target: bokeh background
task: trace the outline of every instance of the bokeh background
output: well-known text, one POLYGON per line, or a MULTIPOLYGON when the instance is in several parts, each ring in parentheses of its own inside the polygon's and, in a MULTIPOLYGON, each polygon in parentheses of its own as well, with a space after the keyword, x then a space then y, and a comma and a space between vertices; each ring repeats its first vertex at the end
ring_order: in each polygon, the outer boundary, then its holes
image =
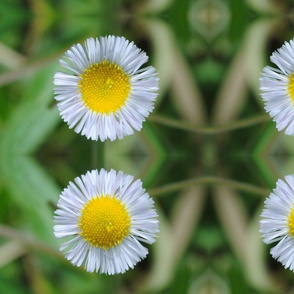
POLYGON ((263 67, 270 64, 269 57, 272 52, 294 37, 294 6, 292 0, 100 0, 0 0, 0 258, 0 294, 105 293, 200 293, 239 293, 294 293, 294 274, 272 259, 269 253, 270 247, 263 244, 259 232, 259 218, 264 202, 278 179, 294 172, 293 150, 294 138, 278 132, 264 109, 259 92, 259 78, 263 67), (126 36, 150 55, 149 63, 156 67, 160 80, 160 88, 155 110, 145 123, 142 130, 120 141, 92 142, 70 130, 59 116, 53 94, 53 74, 60 69, 58 60, 69 47, 90 37, 110 35, 126 36), (74 267, 57 251, 61 242, 53 237, 53 215, 60 192, 77 176, 95 168, 116 169, 141 179, 150 196, 154 198, 160 222, 160 233, 147 258, 123 275, 110 276, 88 273, 80 268, 74 267))

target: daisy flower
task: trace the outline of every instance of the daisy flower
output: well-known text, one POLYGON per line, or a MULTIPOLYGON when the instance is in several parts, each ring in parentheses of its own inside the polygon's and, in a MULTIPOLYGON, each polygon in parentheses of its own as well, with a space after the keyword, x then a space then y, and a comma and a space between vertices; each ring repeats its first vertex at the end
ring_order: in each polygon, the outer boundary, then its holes
POLYGON ((75 127, 75 132, 85 135, 88 139, 105 141, 108 137, 111 141, 134 133, 134 129, 138 131, 142 129, 142 124, 154 108, 153 104, 157 96, 158 82, 154 66, 140 67, 148 61, 148 55, 123 37, 108 36, 94 39, 88 38, 83 45, 79 44, 74 45, 68 50, 60 61, 61 66, 68 72, 57 72, 54 77, 54 92, 60 114, 63 119, 71 128, 75 127))
POLYGON ((294 175, 289 175, 284 178, 287 181, 277 180, 276 187, 270 195, 265 201, 265 208, 261 214, 260 229, 263 239, 266 244, 277 243, 271 250, 270 252, 272 256, 283 264, 285 268, 290 268, 290 270, 294 271, 294 175))
POLYGON ((154 243, 158 227, 157 215, 153 206, 154 202, 145 191, 140 180, 133 181, 134 177, 112 170, 108 172, 103 169, 100 172, 93 170, 75 179, 75 184, 71 182, 63 191, 57 204, 58 208, 55 212, 54 220, 56 224, 54 228, 54 233, 57 238, 67 238, 66 242, 61 245, 60 250, 64 252, 66 257, 73 265, 84 266, 87 271, 111 274, 123 273, 148 255, 148 250, 139 242, 144 242, 150 244, 154 243))
POLYGON ((260 79, 260 89, 262 92, 261 96, 262 96, 265 103, 265 109, 276 123, 277 129, 280 131, 285 129, 285 133, 288 135, 294 135, 294 41, 292 40, 289 42, 285 42, 283 46, 271 55, 270 60, 279 68, 274 68, 270 66, 266 66, 263 70, 262 76, 260 79))

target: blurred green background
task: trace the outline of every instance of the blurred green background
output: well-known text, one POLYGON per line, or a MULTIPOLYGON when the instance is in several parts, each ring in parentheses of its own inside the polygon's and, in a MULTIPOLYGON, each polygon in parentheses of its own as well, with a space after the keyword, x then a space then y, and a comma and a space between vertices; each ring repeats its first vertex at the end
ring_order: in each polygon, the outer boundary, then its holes
POLYGON ((100 0, 0 0, 0 235, 0 294, 103 293, 201 293, 294 293, 293 273, 271 258, 269 253, 270 247, 263 244, 259 234, 259 216, 265 200, 278 179, 294 172, 293 148, 294 138, 278 132, 264 109, 259 92, 259 79, 262 68, 268 64, 271 52, 294 37, 294 6, 291 0, 100 0), (142 180, 144 186, 155 201, 160 221, 160 233, 147 258, 123 275, 109 276, 89 273, 68 263, 58 251, 61 242, 53 237, 53 213, 60 193, 69 182, 89 170, 98 168, 121 170, 142 180), (69 47, 90 37, 110 35, 124 36, 146 51, 150 58, 149 63, 156 67, 160 78, 160 88, 155 110, 145 122, 141 131, 120 141, 92 142, 70 130, 59 116, 53 94, 53 76, 56 70, 60 70, 58 60, 69 47))

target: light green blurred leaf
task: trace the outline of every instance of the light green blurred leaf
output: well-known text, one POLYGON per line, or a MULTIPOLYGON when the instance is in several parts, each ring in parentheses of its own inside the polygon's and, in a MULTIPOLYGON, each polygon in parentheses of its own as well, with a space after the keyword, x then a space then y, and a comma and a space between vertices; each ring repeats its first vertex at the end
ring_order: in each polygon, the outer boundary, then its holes
POLYGON ((44 170, 30 155, 39 148, 44 141, 53 130, 58 122, 59 118, 56 108, 49 109, 47 105, 53 101, 52 90, 52 78, 56 65, 44 68, 43 70, 27 80, 28 85, 20 104, 16 108, 13 114, 7 119, 4 132, 1 134, 0 155, 1 165, 0 170, 5 181, 7 188, 13 196, 15 204, 21 206, 26 222, 23 224, 25 228, 30 228, 42 239, 51 243, 55 242, 52 231, 52 209, 49 205, 49 202, 56 202, 59 194, 59 190, 48 174, 44 170))

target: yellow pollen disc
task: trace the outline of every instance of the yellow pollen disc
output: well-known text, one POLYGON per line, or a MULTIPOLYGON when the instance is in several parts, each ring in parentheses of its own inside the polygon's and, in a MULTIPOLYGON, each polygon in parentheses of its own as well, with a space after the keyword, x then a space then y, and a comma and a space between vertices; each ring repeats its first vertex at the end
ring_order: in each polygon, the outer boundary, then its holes
POLYGON ((83 74, 80 75, 80 81, 78 85, 79 91, 81 95, 81 99, 86 107, 87 107, 93 112, 100 113, 108 115, 118 110, 125 105, 131 89, 129 76, 123 71, 122 67, 110 62, 104 59, 102 62, 90 65, 88 69, 85 69, 83 74))
POLYGON ((287 217, 287 222, 289 229, 289 234, 294 237, 294 207, 293 207, 290 212, 288 216, 287 217))
POLYGON ((289 78, 288 89, 288 93, 290 96, 293 103, 294 103, 294 73, 290 75, 289 78))
POLYGON ((99 197, 93 197, 86 203, 84 205, 81 211, 81 215, 79 219, 78 225, 80 229, 80 236, 92 246, 103 248, 105 250, 120 244, 124 238, 128 235, 131 221, 130 216, 123 203, 119 200, 107 194, 107 195, 99 197))

